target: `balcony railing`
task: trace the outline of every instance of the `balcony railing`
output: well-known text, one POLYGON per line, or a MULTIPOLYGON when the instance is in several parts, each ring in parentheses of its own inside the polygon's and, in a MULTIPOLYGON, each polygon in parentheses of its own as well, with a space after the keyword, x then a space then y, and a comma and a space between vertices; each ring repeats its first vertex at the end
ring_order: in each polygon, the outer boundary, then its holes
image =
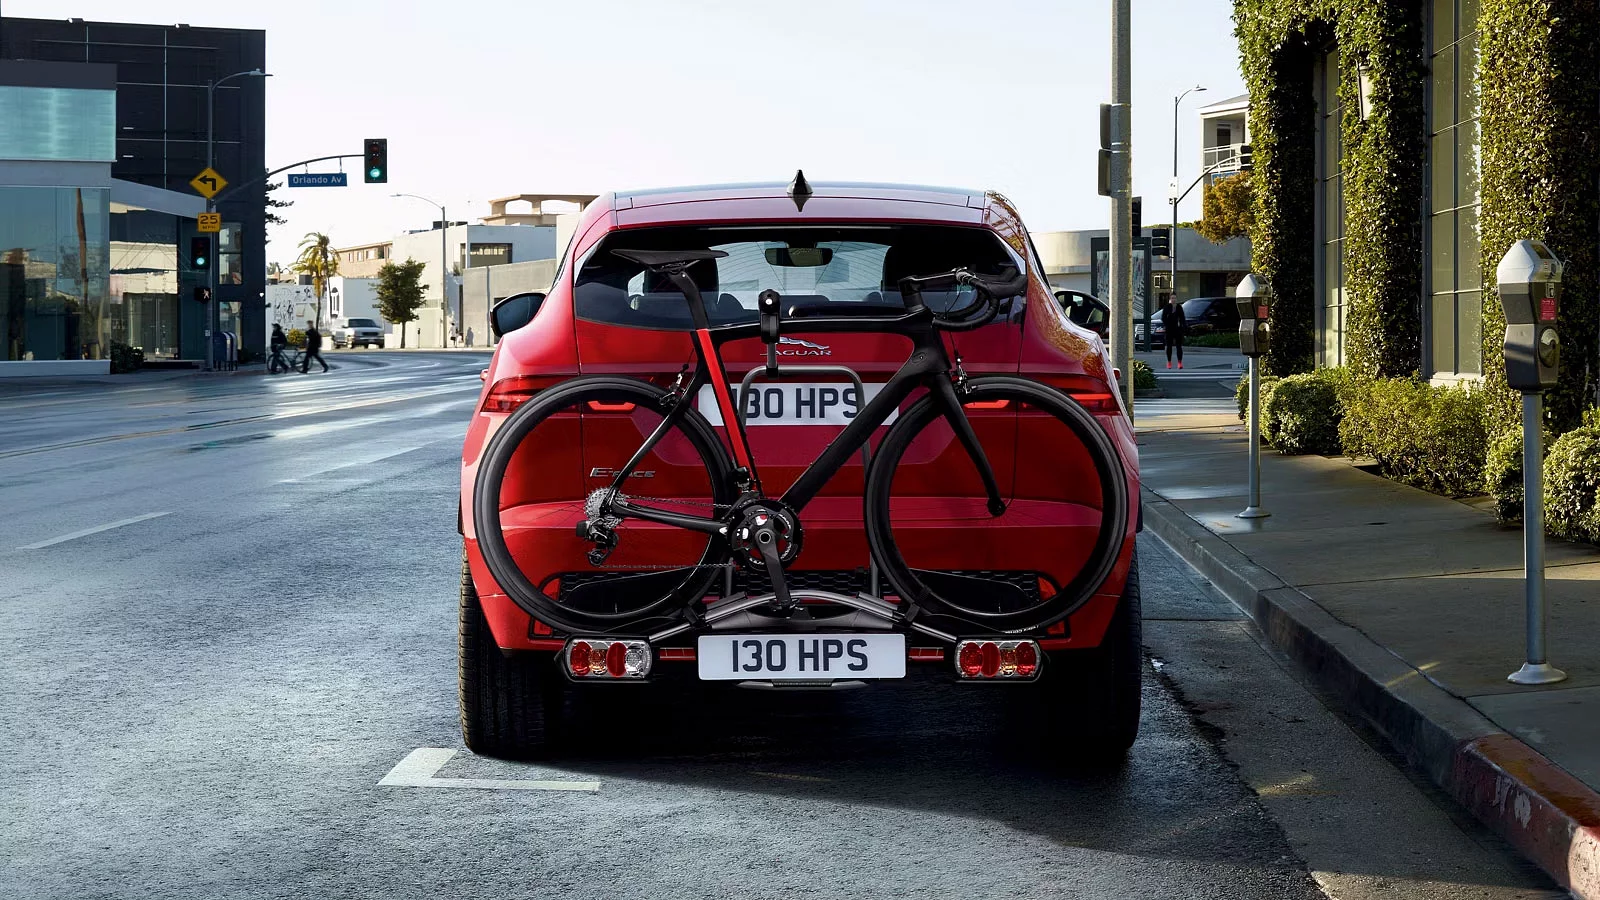
POLYGON ((1241 163, 1242 149, 1245 145, 1240 143, 1203 148, 1203 168, 1209 168, 1215 165, 1214 173, 1219 176, 1232 174, 1238 172, 1242 167, 1241 163))

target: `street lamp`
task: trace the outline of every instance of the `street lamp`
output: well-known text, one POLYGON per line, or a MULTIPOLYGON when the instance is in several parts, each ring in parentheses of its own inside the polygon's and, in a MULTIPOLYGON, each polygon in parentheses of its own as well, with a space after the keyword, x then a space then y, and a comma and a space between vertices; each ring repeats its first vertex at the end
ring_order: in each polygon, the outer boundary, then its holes
POLYGON ((394 193, 391 197, 404 197, 420 200, 438 208, 440 213, 441 247, 441 324, 440 343, 441 349, 447 345, 446 334, 446 322, 448 306, 448 243, 447 238, 448 220, 445 206, 441 204, 419 195, 403 193, 394 193))
MULTIPOLYGON (((207 278, 211 300, 207 306, 208 326, 206 338, 206 359, 205 370, 213 370, 213 349, 218 323, 219 302, 217 298, 217 292, 219 261, 217 239, 213 238, 207 278)), ((211 169, 214 165, 214 125, 215 91, 218 86, 234 78, 247 77, 270 77, 270 74, 256 68, 208 81, 207 88, 207 149, 206 168, 211 169)), ((206 213, 215 211, 214 196, 206 199, 206 213)))
MULTIPOLYGON (((1178 240, 1178 208, 1181 197, 1178 191, 1179 153, 1179 105, 1184 97, 1193 92, 1205 92, 1206 88, 1198 84, 1174 97, 1173 154, 1173 179, 1171 189, 1171 197, 1172 211, 1168 253, 1169 261, 1169 295, 1172 300, 1176 301, 1176 251, 1178 240)), ((1152 326, 1147 325, 1146 330, 1147 350, 1152 326)), ((1174 335, 1168 335, 1166 340, 1174 340, 1174 335)))

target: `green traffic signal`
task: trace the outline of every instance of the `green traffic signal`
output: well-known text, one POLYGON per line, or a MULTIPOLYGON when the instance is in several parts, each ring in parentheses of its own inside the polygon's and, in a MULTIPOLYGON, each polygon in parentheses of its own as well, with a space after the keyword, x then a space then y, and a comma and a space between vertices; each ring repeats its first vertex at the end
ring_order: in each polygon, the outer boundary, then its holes
POLYGON ((368 139, 364 141, 365 183, 387 183, 387 139, 368 139))

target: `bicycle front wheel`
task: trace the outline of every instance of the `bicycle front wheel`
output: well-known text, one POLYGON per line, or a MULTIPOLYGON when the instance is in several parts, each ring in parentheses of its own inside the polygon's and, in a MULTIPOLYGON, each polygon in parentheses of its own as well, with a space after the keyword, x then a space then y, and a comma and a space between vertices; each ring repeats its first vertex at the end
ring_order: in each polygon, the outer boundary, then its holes
MULTIPOLYGON (((616 478, 616 473, 663 424, 667 411, 664 390, 647 382, 623 377, 597 376, 575 379, 540 393, 513 412, 492 435, 480 459, 473 497, 474 526, 482 555, 497 584, 524 610, 541 621, 568 632, 600 632, 632 629, 654 618, 673 618, 703 598, 726 570, 728 551, 725 538, 634 518, 605 521, 614 544, 603 558, 590 557, 597 544, 577 532, 578 523, 602 518, 595 505, 616 478)), ((731 462, 710 425, 693 408, 684 410, 632 472, 621 495, 636 506, 707 519, 726 511, 735 498, 731 462)))
POLYGON ((929 613, 957 621, 956 630, 1031 631, 1050 625, 1071 613, 1099 589, 1118 561, 1128 527, 1129 499, 1121 458, 1102 426, 1076 401, 1056 389, 1023 378, 994 376, 973 379, 962 406, 999 484, 1004 509, 994 514, 976 466, 945 418, 943 408, 929 395, 915 404, 892 426, 873 458, 866 489, 865 521, 869 543, 886 579, 903 600, 913 601, 929 613))

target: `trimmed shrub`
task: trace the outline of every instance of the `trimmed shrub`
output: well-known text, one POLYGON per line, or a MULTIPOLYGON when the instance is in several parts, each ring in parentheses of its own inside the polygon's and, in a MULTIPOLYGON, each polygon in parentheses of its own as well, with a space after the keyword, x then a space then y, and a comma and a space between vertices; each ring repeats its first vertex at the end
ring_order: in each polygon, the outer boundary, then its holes
MULTIPOLYGON (((1260 423, 1262 441, 1271 445, 1275 439, 1271 418, 1264 413, 1270 408, 1273 391, 1280 380, 1278 376, 1262 375, 1260 379, 1260 396, 1263 414, 1260 423)), ((1249 377, 1247 373, 1242 376, 1236 388, 1236 402, 1240 421, 1248 421, 1249 409, 1249 377)))
POLYGON ((1231 348, 1236 349, 1240 347, 1239 337, 1237 331, 1223 331, 1197 335, 1184 338, 1184 342, 1187 346, 1196 347, 1223 348, 1231 348))
MULTIPOLYGON (((1522 430, 1518 428, 1503 431, 1491 441, 1486 458, 1484 477, 1484 491, 1495 500, 1495 515, 1501 524, 1512 524, 1522 520, 1524 499, 1523 476, 1522 430)), ((1550 437, 1547 433, 1545 447, 1549 446, 1550 437)))
POLYGON ((111 374, 121 374, 135 371, 142 366, 144 358, 142 349, 132 347, 126 343, 111 343, 109 356, 110 370, 111 374))
POLYGON ((1159 386, 1154 372, 1148 364, 1141 360, 1135 360, 1132 365, 1135 391, 1146 390, 1154 390, 1159 386))
POLYGON ((1572 540, 1600 543, 1600 506, 1596 497, 1600 490, 1600 428, 1582 427, 1564 434, 1549 447, 1544 464, 1543 480, 1546 530, 1551 535, 1572 540))
POLYGON ((292 328, 286 334, 286 338, 289 346, 294 347, 303 347, 306 341, 306 334, 304 330, 300 328, 292 328))
POLYGON ((1263 432, 1271 434, 1274 446, 1282 454, 1335 453, 1340 451, 1339 427, 1343 414, 1339 393, 1341 377, 1328 369, 1316 372, 1289 376, 1277 382, 1262 406, 1263 432))
POLYGON ((1376 460, 1382 475, 1427 490, 1449 496, 1474 495, 1483 489, 1488 440, 1485 428, 1486 401, 1482 391, 1459 387, 1436 386, 1413 379, 1376 379, 1351 383, 1344 393, 1344 416, 1339 426, 1339 436, 1344 452, 1351 457, 1370 456, 1376 460))

